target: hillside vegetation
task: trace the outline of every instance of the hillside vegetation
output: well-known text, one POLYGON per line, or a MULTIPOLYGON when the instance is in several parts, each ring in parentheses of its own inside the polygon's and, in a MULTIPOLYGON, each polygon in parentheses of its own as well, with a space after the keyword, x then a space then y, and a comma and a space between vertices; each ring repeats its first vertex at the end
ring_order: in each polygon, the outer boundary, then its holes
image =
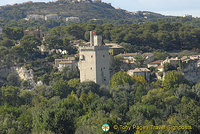
MULTIPOLYGON (((41 2, 32 3, 32 2, 21 4, 16 4, 12 6, 5 6, 1 7, 1 12, 0 17, 11 19, 21 19, 26 17, 27 15, 32 14, 38 14, 42 15, 51 14, 57 14, 61 17, 77 16, 84 20, 91 19, 114 19, 114 20, 118 19, 122 19, 133 20, 139 18, 145 19, 143 17, 143 16, 142 12, 139 13, 135 15, 132 14, 120 9, 116 9, 109 4, 105 3, 95 3, 91 2, 79 3, 74 3, 58 1, 59 2, 51 2, 47 3, 41 2)), ((162 17, 162 15, 154 13, 151 13, 153 18, 158 17, 162 17)), ((148 16, 151 17, 151 15, 148 16)))

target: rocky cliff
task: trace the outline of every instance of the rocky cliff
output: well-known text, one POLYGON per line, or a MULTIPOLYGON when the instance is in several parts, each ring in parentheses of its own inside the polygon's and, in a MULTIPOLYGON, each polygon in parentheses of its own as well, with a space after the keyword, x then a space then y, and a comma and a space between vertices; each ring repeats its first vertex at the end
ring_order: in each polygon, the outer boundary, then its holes
POLYGON ((1 67, 0 70, 0 79, 2 80, 6 80, 7 76, 12 73, 17 75, 20 79, 21 80, 29 82, 32 87, 36 86, 36 84, 34 80, 33 70, 31 69, 29 70, 23 67, 9 67, 11 68, 5 67, 1 67))

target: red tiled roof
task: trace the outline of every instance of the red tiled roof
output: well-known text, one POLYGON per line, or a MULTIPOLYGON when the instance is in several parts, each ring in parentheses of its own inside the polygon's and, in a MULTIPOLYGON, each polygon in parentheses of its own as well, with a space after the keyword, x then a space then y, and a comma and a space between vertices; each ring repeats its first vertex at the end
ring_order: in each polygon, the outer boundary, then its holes
POLYGON ((163 68, 165 67, 162 65, 160 65, 156 68, 160 68, 158 69, 163 68))
POLYGON ((164 60, 156 60, 158 61, 154 61, 149 64, 159 64, 164 60))

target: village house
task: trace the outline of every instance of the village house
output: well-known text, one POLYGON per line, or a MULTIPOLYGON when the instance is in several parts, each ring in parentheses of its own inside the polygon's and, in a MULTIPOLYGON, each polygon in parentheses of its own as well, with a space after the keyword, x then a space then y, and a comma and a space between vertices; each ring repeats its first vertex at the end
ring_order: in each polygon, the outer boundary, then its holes
POLYGON ((44 37, 45 36, 43 32, 41 31, 43 30, 37 29, 26 29, 28 30, 24 30, 24 35, 32 35, 42 40, 44 37))
POLYGON ((163 61, 164 60, 157 60, 155 61, 154 61, 148 64, 147 65, 148 68, 154 67, 155 68, 159 66, 159 64, 160 66, 163 61))
POLYGON ((127 73, 131 76, 137 75, 140 76, 144 77, 145 79, 149 81, 150 79, 150 70, 146 68, 136 68, 131 70, 130 71, 129 69, 127 73))
POLYGON ((117 56, 119 56, 123 58, 123 62, 126 63, 130 63, 134 64, 136 60, 136 57, 141 56, 144 58, 144 63, 147 64, 153 61, 154 61, 154 54, 152 53, 142 53, 144 54, 138 53, 126 53, 122 54, 118 54, 117 56))
POLYGON ((117 44, 113 43, 106 43, 108 44, 104 44, 109 47, 109 54, 114 56, 115 55, 119 54, 124 52, 124 48, 121 46, 117 44))
POLYGON ((123 58, 123 62, 126 63, 136 64, 135 63, 136 59, 134 58, 137 56, 141 56, 141 54, 139 53, 126 53, 122 54, 119 54, 116 56, 121 57, 123 58))
POLYGON ((163 72, 164 70, 164 66, 162 65, 160 65, 156 67, 159 72, 163 72))
POLYGON ((58 68, 59 71, 61 71, 66 67, 67 67, 72 70, 73 70, 77 69, 78 65, 78 63, 75 58, 76 57, 69 57, 66 59, 55 59, 55 67, 58 68))
POLYGON ((58 15, 56 14, 47 14, 45 17, 46 22, 48 20, 58 20, 58 15))
POLYGON ((67 17, 66 20, 66 22, 80 22, 80 18, 78 17, 67 17))
POLYGON ((37 20, 44 20, 44 16, 43 15, 35 14, 31 14, 27 15, 28 16, 24 19, 28 21, 37 20))
POLYGON ((180 64, 181 58, 180 60, 177 56, 176 58, 169 58, 171 59, 168 58, 161 63, 161 65, 165 65, 163 64, 168 63, 174 67, 178 67, 180 64))
POLYGON ((144 53, 143 52, 142 57, 144 57, 145 60, 144 61, 145 64, 152 63, 150 62, 154 61, 154 54, 152 53, 144 53))
POLYGON ((77 48, 81 46, 89 46, 90 44, 90 42, 87 42, 83 40, 73 40, 69 42, 71 43, 69 44, 73 44, 73 46, 77 47, 77 48))

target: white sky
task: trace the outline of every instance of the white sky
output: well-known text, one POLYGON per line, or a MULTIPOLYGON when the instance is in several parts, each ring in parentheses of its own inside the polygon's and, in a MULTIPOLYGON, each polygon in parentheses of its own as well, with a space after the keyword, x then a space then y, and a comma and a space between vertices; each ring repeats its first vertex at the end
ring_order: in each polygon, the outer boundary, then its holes
MULTIPOLYGON (((189 14, 194 16, 195 18, 196 16, 200 17, 200 0, 101 0, 104 2, 110 3, 115 7, 119 7, 126 10, 131 11, 150 11, 160 13, 165 15, 169 15, 182 16, 186 14, 189 14)), ((31 1, 29 0, 0 0, 0 6, 8 4, 20 3, 28 1, 31 1)), ((41 2, 56 1, 54 0, 33 0, 32 1, 37 2, 41 2)))

